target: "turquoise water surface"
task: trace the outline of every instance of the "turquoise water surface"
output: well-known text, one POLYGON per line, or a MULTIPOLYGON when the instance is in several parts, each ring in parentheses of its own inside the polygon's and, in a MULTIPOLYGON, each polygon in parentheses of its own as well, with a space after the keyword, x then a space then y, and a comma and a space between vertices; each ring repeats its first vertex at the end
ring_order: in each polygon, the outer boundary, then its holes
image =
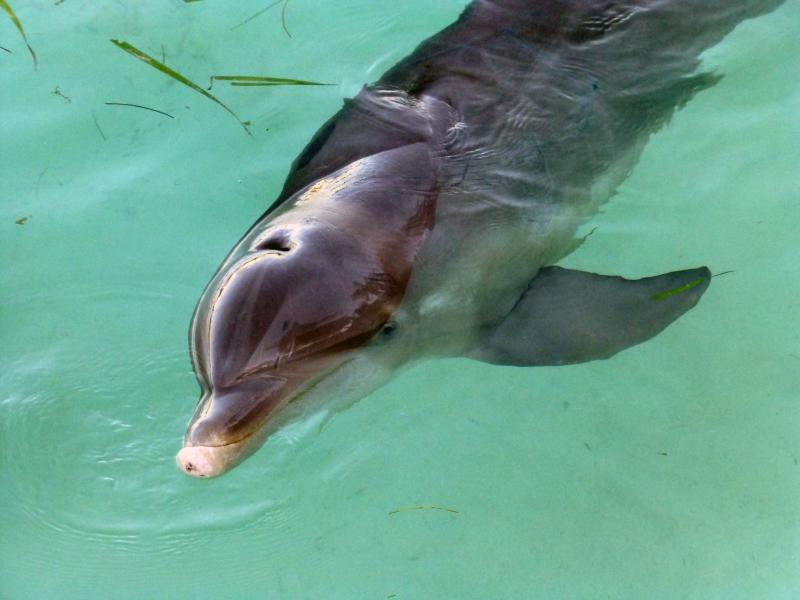
POLYGON ((597 231, 564 263, 571 268, 637 277, 703 264, 732 273, 715 279, 699 306, 655 339, 606 361, 559 368, 515 369, 453 359, 415 366, 319 430, 284 429, 250 460, 219 480, 191 480, 173 462, 198 395, 187 349, 187 326, 198 295, 231 246, 277 195, 290 163, 322 122, 359 89, 457 17, 465 1, 290 0, 282 29, 280 5, 241 25, 268 1, 12 1, 38 59, 37 71, 14 24, 0 11, 3 147, 0 177, 0 598, 505 599, 800 599, 800 154, 800 0, 744 25, 705 56, 706 67, 725 75, 720 84, 698 96, 652 139, 632 176, 589 226, 597 231), (217 82, 212 91, 252 126, 252 138, 221 107, 111 45, 112 38, 129 42, 205 86, 213 74, 272 75, 334 83, 327 87, 229 87, 217 82), (140 104, 169 114, 111 105, 107 101, 140 104))

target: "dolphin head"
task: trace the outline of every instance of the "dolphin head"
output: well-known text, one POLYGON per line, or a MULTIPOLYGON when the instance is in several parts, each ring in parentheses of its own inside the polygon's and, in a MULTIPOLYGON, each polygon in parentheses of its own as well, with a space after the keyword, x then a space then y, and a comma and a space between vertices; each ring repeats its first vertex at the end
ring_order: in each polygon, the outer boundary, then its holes
MULTIPOLYGON (((268 435, 301 410, 308 391, 316 387, 386 329, 391 330, 391 317, 402 299, 419 245, 432 225, 433 203, 431 167, 418 152, 401 149, 359 161, 301 191, 276 215, 268 215, 245 236, 220 269, 199 301, 191 327, 192 358, 202 393, 176 462, 187 475, 210 477, 223 474, 259 448, 268 435), (389 166, 394 171, 391 188, 387 184, 389 166), (420 187, 420 172, 425 177, 426 187, 420 187)), ((336 396, 335 386, 321 386, 336 396)))

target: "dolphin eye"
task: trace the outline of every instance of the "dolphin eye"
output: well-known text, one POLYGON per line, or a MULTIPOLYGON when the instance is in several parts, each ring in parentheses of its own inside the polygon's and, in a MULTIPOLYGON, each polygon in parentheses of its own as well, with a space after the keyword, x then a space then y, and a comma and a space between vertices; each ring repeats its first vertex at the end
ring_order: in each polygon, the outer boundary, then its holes
POLYGON ((398 327, 398 325, 396 321, 391 320, 384 323, 373 337, 370 343, 374 345, 381 345, 384 343, 388 342, 394 337, 398 327))
POLYGON ((394 321, 387 321, 383 326, 381 330, 381 337, 385 339, 393 336, 397 329, 397 323, 394 321))

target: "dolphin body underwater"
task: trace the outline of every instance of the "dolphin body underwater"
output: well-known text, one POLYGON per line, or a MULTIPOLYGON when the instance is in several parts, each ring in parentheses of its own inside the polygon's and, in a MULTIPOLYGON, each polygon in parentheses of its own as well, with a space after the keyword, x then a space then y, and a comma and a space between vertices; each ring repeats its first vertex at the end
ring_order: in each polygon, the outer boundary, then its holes
POLYGON ((271 432, 309 412, 340 410, 372 392, 405 365, 423 358, 463 356, 496 364, 526 366, 570 364, 605 358, 654 336, 697 303, 712 277, 705 266, 637 280, 564 269, 553 265, 580 245, 575 231, 607 200, 634 165, 648 137, 698 92, 715 84, 719 77, 698 71, 700 52, 716 44, 741 21, 775 9, 783 0, 478 0, 470 4, 456 22, 423 43, 373 85, 366 87, 321 128, 293 164, 280 196, 231 251, 199 299, 190 330, 192 362, 203 392, 176 460, 187 475, 209 478, 225 473, 259 448, 271 432))

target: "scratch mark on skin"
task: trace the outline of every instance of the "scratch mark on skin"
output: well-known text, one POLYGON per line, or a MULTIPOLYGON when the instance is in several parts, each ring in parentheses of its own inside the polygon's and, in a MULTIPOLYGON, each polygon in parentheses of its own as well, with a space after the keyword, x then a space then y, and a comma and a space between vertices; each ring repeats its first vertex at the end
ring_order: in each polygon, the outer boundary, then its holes
POLYGON ((341 172, 332 176, 321 179, 315 183, 305 192, 299 198, 297 202, 298 206, 308 203, 318 198, 326 199, 331 197, 344 188, 351 179, 357 175, 364 163, 363 159, 353 162, 345 167, 341 172))

